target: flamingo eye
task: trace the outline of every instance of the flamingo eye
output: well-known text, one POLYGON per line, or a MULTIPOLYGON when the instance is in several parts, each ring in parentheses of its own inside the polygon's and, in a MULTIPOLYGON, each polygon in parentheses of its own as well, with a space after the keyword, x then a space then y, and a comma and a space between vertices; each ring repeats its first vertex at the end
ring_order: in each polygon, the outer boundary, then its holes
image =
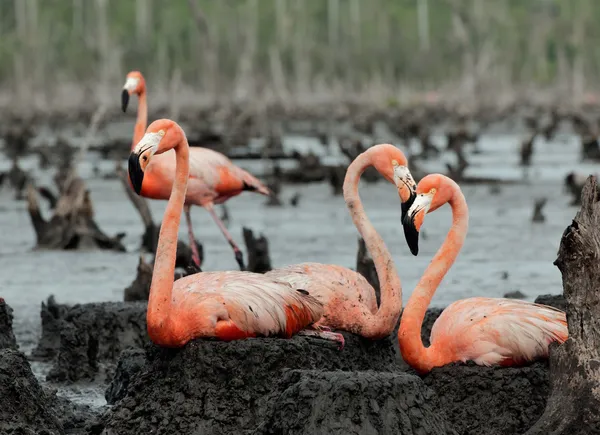
POLYGON ((436 188, 432 188, 429 192, 429 194, 433 195, 434 194, 435 194, 437 190, 436 188))
POLYGON ((147 161, 147 156, 145 155, 142 157, 144 161, 147 161))

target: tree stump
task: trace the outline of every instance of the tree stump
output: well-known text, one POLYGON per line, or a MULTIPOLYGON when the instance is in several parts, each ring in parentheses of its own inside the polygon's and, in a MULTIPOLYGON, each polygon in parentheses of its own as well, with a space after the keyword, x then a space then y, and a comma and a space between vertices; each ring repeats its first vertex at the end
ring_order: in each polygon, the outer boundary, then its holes
POLYGON ((260 273, 266 273, 272 269, 267 238, 262 233, 259 237, 255 237, 253 232, 250 228, 243 227, 243 235, 248 257, 248 264, 246 270, 251 272, 260 273))
POLYGON ((569 332, 569 339, 563 344, 552 348, 550 358, 551 382, 551 393, 544 413, 537 423, 527 432, 528 435, 547 434, 555 435, 600 433, 600 349, 600 261, 600 199, 598 194, 596 177, 590 176, 585 183, 582 193, 582 206, 572 223, 563 234, 557 258, 554 263, 562 273, 569 332))
POLYGON ((112 238, 102 231, 94 220, 94 213, 91 198, 83 180, 76 176, 69 176, 65 182, 55 206, 52 218, 48 222, 42 217, 39 207, 36 189, 30 184, 27 190, 28 211, 36 234, 36 248, 49 249, 77 249, 96 248, 120 251, 124 252, 125 248, 121 242, 125 234, 118 234, 112 238))

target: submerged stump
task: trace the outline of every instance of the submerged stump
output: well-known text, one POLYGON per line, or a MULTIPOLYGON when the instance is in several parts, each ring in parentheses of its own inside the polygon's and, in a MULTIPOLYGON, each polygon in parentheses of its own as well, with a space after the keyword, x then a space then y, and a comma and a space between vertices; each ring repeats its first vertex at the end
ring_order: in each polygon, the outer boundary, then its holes
POLYGON ((552 347, 550 357, 551 391, 545 411, 539 420, 526 434, 531 435, 587 434, 600 432, 600 261, 600 199, 598 194, 596 177, 590 176, 585 183, 582 193, 581 208, 570 225, 564 232, 555 264, 562 273, 564 295, 568 322, 569 338, 564 344, 552 347))

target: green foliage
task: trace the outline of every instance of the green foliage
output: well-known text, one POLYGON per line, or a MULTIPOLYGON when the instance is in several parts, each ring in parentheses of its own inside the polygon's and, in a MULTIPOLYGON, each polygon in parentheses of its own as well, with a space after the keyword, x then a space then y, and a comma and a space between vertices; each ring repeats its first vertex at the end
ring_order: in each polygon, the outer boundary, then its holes
POLYGON ((310 83, 318 78, 330 84, 341 81, 348 89, 356 89, 376 79, 392 87, 400 83, 409 83, 416 87, 433 87, 458 80, 465 74, 484 74, 500 71, 517 82, 548 84, 557 79, 559 62, 565 62, 568 70, 578 58, 583 59, 583 71, 587 77, 597 77, 600 66, 599 36, 600 1, 587 0, 229 0, 195 0, 208 23, 210 39, 198 27, 187 0, 0 0, 0 84, 11 85, 17 80, 32 80, 35 86, 48 86, 58 80, 92 83, 107 74, 113 79, 132 69, 140 69, 151 80, 165 85, 177 68, 186 82, 203 89, 209 86, 208 49, 216 52, 216 73, 221 91, 231 90, 242 78, 244 61, 249 68, 246 73, 264 86, 271 86, 274 72, 273 54, 278 58, 288 88, 293 89, 301 78, 310 83), (429 49, 421 46, 418 2, 427 2, 429 49), (18 77, 17 62, 26 64, 25 77, 18 77), (108 29, 100 29, 104 3, 108 29))

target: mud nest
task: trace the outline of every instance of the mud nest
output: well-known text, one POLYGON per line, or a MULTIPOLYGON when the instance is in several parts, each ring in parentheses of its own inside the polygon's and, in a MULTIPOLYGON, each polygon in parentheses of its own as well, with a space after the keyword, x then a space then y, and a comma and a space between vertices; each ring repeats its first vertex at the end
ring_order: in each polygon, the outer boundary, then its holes
MULTIPOLYGON (((396 369, 394 351, 389 340, 373 342, 346 334, 346 347, 340 353, 334 343, 297 336, 289 340, 271 338, 242 340, 229 343, 205 340, 197 340, 180 349, 161 349, 155 346, 148 346, 146 355, 147 363, 130 380, 123 398, 107 412, 98 428, 121 435, 144 433, 192 433, 198 432, 215 434, 238 433, 258 427, 268 410, 273 408, 277 383, 289 369, 358 371, 371 370, 388 372, 396 369)), ((119 382, 124 377, 117 372, 114 382, 119 382)))

